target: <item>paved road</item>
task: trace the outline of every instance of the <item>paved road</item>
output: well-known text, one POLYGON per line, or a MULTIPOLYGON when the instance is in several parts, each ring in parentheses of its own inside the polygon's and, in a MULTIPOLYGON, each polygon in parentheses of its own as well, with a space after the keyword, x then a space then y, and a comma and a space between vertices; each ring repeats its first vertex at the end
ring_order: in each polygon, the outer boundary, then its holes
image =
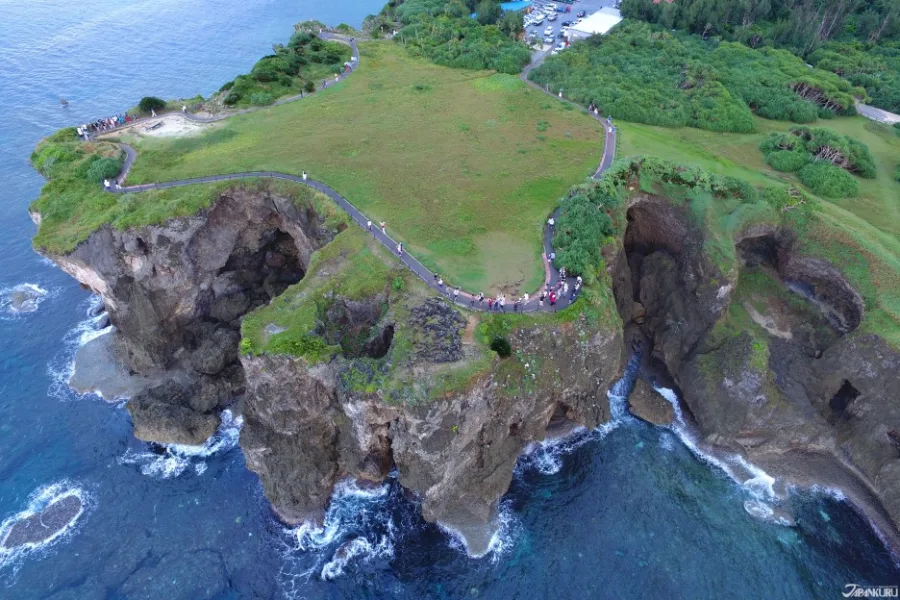
MULTIPOLYGON (((354 222, 364 229, 398 258, 405 265, 428 285, 460 306, 476 310, 488 310, 487 298, 481 304, 475 300, 475 292, 459 291, 458 296, 454 293, 455 289, 446 284, 439 286, 437 276, 404 250, 398 255, 398 242, 379 229, 377 222, 368 228, 369 218, 333 189, 324 183, 293 174, 273 171, 258 171, 216 175, 166 182, 127 186, 122 185, 137 156, 136 150, 126 144, 120 144, 126 154, 122 170, 112 191, 116 193, 138 192, 229 180, 237 180, 251 178, 266 178, 286 180, 309 186, 325 194, 348 213, 354 222)), ((505 303, 504 312, 523 312, 550 311, 567 306, 570 302, 576 281, 574 277, 566 277, 569 288, 569 297, 561 297, 556 307, 551 307, 548 300, 541 305, 538 296, 541 290, 529 295, 529 301, 516 307, 512 298, 505 303)), ((616 130, 606 119, 591 115, 603 124, 605 139, 604 152, 599 166, 592 177, 597 178, 613 163, 616 146, 616 130)), ((545 270, 544 290, 548 286, 555 288, 559 280, 560 273, 548 259, 553 251, 552 241, 554 232, 551 226, 545 224, 543 262, 545 270)), ((547 53, 537 53, 528 67, 522 72, 521 77, 528 85, 545 93, 550 93, 527 79, 528 73, 544 59, 547 53)), ((358 52, 355 42, 346 42, 351 44, 358 67, 358 52)), ((551 216, 558 220, 561 209, 557 208, 551 216)), ((281 100, 278 104, 300 99, 298 97, 281 100)), ((231 114, 239 114, 258 109, 248 109, 231 114)), ((566 102, 574 103, 566 99, 560 99, 566 102)), ((218 120, 225 117, 217 117, 213 120, 218 120)))
POLYGON ((870 119, 885 123, 891 124, 900 122, 900 115, 889 112, 879 108, 859 103, 857 102, 856 107, 860 114, 870 119))

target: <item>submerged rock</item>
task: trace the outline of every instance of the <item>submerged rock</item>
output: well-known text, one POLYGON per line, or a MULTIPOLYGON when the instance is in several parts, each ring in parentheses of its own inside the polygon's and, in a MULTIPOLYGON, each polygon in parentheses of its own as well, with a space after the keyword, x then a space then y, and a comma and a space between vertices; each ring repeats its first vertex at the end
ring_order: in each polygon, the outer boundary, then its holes
POLYGON ((7 297, 3 303, 7 305, 10 312, 17 313, 27 313, 36 311, 41 301, 48 293, 38 286, 31 284, 20 284, 8 291, 7 297))
POLYGON ((55 500, 40 511, 18 521, 11 526, 5 538, 0 543, 0 548, 11 549, 26 545, 36 545, 47 541, 51 539, 75 521, 81 514, 83 510, 82 500, 76 495, 69 494, 55 500))
POLYGON ((203 413, 189 407, 189 402, 195 395, 194 386, 186 385, 174 381, 170 381, 142 392, 129 401, 126 406, 133 420, 135 436, 141 440, 169 444, 200 445, 215 433, 220 423, 220 416, 216 413, 203 413))

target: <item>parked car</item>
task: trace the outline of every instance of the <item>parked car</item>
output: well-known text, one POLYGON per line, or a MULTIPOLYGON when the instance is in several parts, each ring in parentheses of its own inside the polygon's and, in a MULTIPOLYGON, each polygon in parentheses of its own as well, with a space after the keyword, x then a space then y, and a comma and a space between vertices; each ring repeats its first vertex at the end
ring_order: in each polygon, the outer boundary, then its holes
POLYGON ((584 10, 580 10, 576 15, 576 17, 580 18, 584 18, 586 15, 586 11, 584 10))
POLYGON ((549 26, 548 24, 548 26, 544 31, 545 36, 552 36, 554 30, 553 26, 549 26))
POLYGON ((572 22, 570 21, 563 21, 561 24, 562 27, 570 27, 572 24, 572 22))
POLYGON ((543 24, 543 16, 541 16, 539 15, 534 21, 533 25, 539 26, 543 24))
POLYGON ((557 19, 557 15, 554 13, 552 14, 550 14, 547 18, 548 21, 554 21, 557 19))
POLYGON ((552 35, 551 36, 547 36, 543 39, 544 43, 548 45, 552 45, 553 44, 555 40, 552 35))

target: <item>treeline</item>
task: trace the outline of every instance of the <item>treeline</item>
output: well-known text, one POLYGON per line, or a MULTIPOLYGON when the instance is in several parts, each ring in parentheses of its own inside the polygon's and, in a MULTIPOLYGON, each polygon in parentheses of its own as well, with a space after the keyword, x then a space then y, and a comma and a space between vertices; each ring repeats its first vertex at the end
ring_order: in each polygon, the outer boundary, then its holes
POLYGON ((343 70, 343 64, 351 58, 350 47, 342 43, 323 40, 313 33, 307 31, 302 22, 295 27, 295 31, 287 45, 278 44, 273 47, 274 53, 262 58, 254 65, 249 74, 239 76, 222 86, 220 90, 224 104, 228 106, 267 105, 281 97, 315 90, 317 81, 328 78, 343 70))
POLYGON ((643 20, 670 28, 676 28, 704 36, 721 36, 731 40, 744 42, 753 47, 768 45, 791 48, 804 56, 831 40, 855 40, 874 43, 900 39, 900 4, 895 0, 665 0, 622 0, 621 11, 623 16, 643 20))
POLYGON ((489 69, 512 74, 520 72, 530 60, 530 50, 519 39, 523 29, 522 14, 515 12, 502 12, 497 0, 464 1, 460 0, 392 0, 383 9, 381 15, 367 19, 364 28, 375 32, 397 30, 395 41, 404 45, 412 54, 426 57, 439 65, 477 70, 489 69), (477 19, 469 17, 473 11, 477 13, 477 19))
POLYGON ((625 21, 606 36, 595 36, 547 60, 530 74, 531 79, 555 92, 561 88, 566 96, 585 105, 596 104, 603 114, 630 121, 669 127, 688 126, 723 132, 750 132, 755 130, 754 114, 767 118, 808 124, 819 118, 855 114, 854 97, 866 93, 831 73, 810 68, 800 59, 786 51, 769 48, 754 50, 742 44, 716 41, 667 31, 638 21, 625 21))
POLYGON ((889 111, 900 112, 900 0, 678 0, 661 2, 652 0, 623 0, 621 9, 624 16, 697 34, 705 38, 716 37, 744 43, 754 48, 769 46, 787 49, 820 68, 831 71, 866 89, 871 104, 889 111))

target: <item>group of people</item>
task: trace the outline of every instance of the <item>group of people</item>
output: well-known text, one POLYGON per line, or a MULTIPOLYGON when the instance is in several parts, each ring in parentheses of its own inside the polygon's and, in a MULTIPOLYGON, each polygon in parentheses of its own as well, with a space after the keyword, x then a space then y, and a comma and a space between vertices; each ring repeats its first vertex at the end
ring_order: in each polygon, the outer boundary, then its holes
POLYGON ((588 109, 589 113, 593 114, 594 116, 599 117, 600 113, 599 108, 596 104, 592 103, 588 106, 588 109))
MULTIPOLYGON (((537 298, 539 308, 543 310, 545 302, 549 302, 549 306, 555 309, 559 301, 564 298, 568 298, 570 303, 575 302, 583 282, 581 275, 577 277, 574 285, 570 287, 565 274, 565 269, 561 269, 559 279, 555 286, 548 282, 537 298)), ((486 301, 487 310, 505 312, 507 301, 505 294, 501 293, 494 298, 487 298, 484 293, 480 293, 470 297, 470 306, 474 307, 476 303, 480 306, 484 306, 486 301)), ((530 294, 526 293, 513 301, 513 312, 517 312, 531 301, 530 294)), ((443 279, 434 273, 435 284, 441 292, 445 291, 443 279)), ((458 301, 460 291, 457 287, 452 293, 453 301, 458 301)))
POLYGON ((79 136, 85 139, 89 138, 90 134, 104 132, 134 121, 137 118, 127 114, 118 114, 113 116, 96 120, 76 127, 76 131, 79 136))

